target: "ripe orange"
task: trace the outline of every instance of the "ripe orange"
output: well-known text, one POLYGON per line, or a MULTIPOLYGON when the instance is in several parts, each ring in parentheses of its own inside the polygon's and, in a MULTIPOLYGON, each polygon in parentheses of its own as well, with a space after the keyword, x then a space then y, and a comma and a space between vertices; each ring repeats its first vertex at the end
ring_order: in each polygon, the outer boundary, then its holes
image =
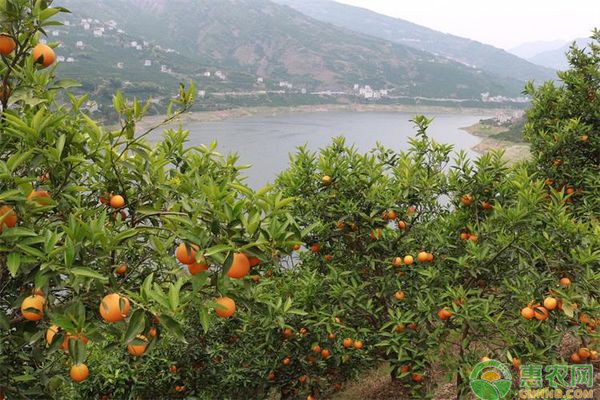
POLYGON ((330 262, 333 258, 333 256, 328 254, 329 255, 325 255, 324 258, 326 262, 330 262))
POLYGON ((300 250, 301 246, 302 245, 297 244, 293 246, 293 250, 296 251, 300 250))
POLYGON ((411 216, 416 213, 417 209, 415 206, 412 206, 408 208, 407 212, 407 216, 411 216))
POLYGON ((314 396, 309 394, 310 395, 308 395, 306 400, 315 400, 314 396))
POLYGON ((427 262, 433 262, 434 258, 433 254, 431 253, 427 253, 427 262))
POLYGON ((176 257, 180 263, 188 265, 196 263, 196 252, 200 249, 195 245, 188 246, 184 243, 181 243, 176 250, 176 257))
POLYGON ((11 54, 16 48, 16 44, 15 40, 11 37, 7 35, 0 35, 0 55, 5 56, 7 56, 11 54))
POLYGON ((156 337, 157 335, 157 331, 156 327, 151 327, 149 330, 148 335, 151 337, 156 337))
POLYGON ((247 256, 242 253, 235 253, 233 257, 233 262, 227 273, 228 277, 236 279, 240 279, 248 275, 250 271, 250 263, 247 256))
POLYGON ((580 138, 581 141, 584 142, 588 142, 589 138, 589 136, 587 135, 582 135, 580 138))
POLYGON ((551 186, 555 183, 554 182, 553 180, 548 178, 548 180, 547 178, 544 182, 544 184, 547 186, 551 186))
POLYGON ((321 357, 325 360, 329 358, 331 353, 330 352, 328 349, 323 349, 321 352, 321 357))
POLYGON ((116 293, 112 293, 105 296, 102 300, 99 306, 99 311, 103 319, 108 322, 112 323, 121 321, 125 319, 129 312, 130 308, 129 300, 127 298, 116 293))
POLYGON ((535 315, 535 311, 529 306, 522 309, 521 312, 522 317, 526 319, 527 320, 531 320, 535 315))
POLYGON ((50 194, 46 191, 33 191, 28 195, 27 200, 30 201, 34 201, 39 204, 37 205, 43 206, 47 206, 51 204, 51 198, 50 194))
POLYGON ((413 322, 413 323, 408 324, 407 327, 412 330, 416 330, 417 326, 417 324, 413 322))
POLYGON ((471 194, 466 194, 461 197, 461 202, 463 206, 471 206, 473 201, 473 198, 471 194))
POLYGON ((593 361, 598 361, 600 359, 599 355, 597 351, 591 351, 590 354, 590 360, 593 361))
POLYGON ((274 381, 276 378, 276 376, 274 372, 272 371, 270 371, 267 377, 269 379, 267 380, 274 381))
POLYGON ((358 350, 362 349, 364 346, 363 342, 359 340, 355 340, 357 341, 354 341, 354 348, 358 350))
POLYGON ((4 227, 11 228, 15 227, 17 223, 17 217, 16 213, 12 207, 6 206, 2 206, 0 209, 0 219, 4 217, 4 218, 0 224, 0 234, 4 227))
POLYGON ((330 176, 326 175, 322 177, 322 184, 325 186, 330 186, 332 182, 332 178, 330 176))
POLYGON ((572 354, 571 353, 570 359, 573 363, 577 363, 581 362, 581 359, 577 352, 572 354))
POLYGON ((519 368, 520 364, 520 360, 517 358, 513 358, 512 363, 514 368, 517 369, 519 368))
POLYGON ((562 164, 562 160, 558 159, 557 159, 553 161, 553 165, 557 167, 561 165, 562 164))
POLYGON ((552 297, 547 297, 546 299, 545 297, 543 304, 546 309, 550 311, 555 310, 558 305, 558 300, 552 297))
POLYGON ((282 335, 286 340, 291 338, 293 337, 293 333, 292 329, 288 328, 285 328, 282 333, 282 335))
POLYGON ((37 321, 43 318, 44 312, 44 306, 46 301, 44 297, 39 295, 32 295, 24 299, 21 305, 21 310, 22 316, 26 319, 30 321, 37 321))
POLYGON ((403 260, 405 265, 412 265, 414 261, 413 257, 409 255, 406 255, 403 260))
POLYGON ((565 277, 564 277, 562 278, 561 278, 559 283, 560 283, 561 286, 566 286, 564 287, 571 285, 571 280, 569 278, 565 277))
POLYGON ((341 220, 337 222, 336 226, 338 230, 344 230, 346 226, 346 225, 345 221, 341 220))
POLYGON ((394 295, 395 299, 399 301, 401 301, 405 299, 405 293, 402 291, 397 291, 394 295))
POLYGON ((397 214, 394 210, 390 210, 388 213, 388 218, 391 220, 395 220, 397 218, 397 214))
MULTIPOLYGON (((48 344, 49 345, 51 345, 54 339, 55 335, 59 332, 60 328, 56 325, 52 325, 47 329, 45 337, 48 344)), ((63 342, 60 347, 64 350, 68 350, 68 334, 65 334, 64 339, 63 337, 63 342)))
POLYGON ((209 266, 206 262, 204 258, 202 258, 199 263, 193 263, 188 265, 188 271, 189 271, 191 275, 196 275, 209 269, 209 266))
POLYGON ((469 240, 474 243, 477 243, 478 241, 478 236, 476 235, 471 234, 470 236, 469 234, 469 240))
POLYGON ((470 234, 466 232, 462 232, 460 235, 460 239, 463 240, 468 240, 470 236, 470 234))
POLYGON ((110 197, 110 199, 109 203, 112 208, 117 209, 123 208, 125 205, 125 200, 123 196, 119 195, 114 195, 110 197))
POLYGON ((260 258, 246 254, 246 255, 248 258, 250 265, 250 267, 254 267, 260 264, 261 262, 260 258))
POLYGON ((116 274, 120 275, 124 275, 126 273, 127 269, 127 267, 125 263, 122 263, 116 270, 116 274))
POLYGON ((405 230, 407 227, 407 225, 405 221, 399 221, 398 224, 398 228, 401 230, 405 230))
POLYGON ((549 314, 548 310, 544 307, 540 306, 536 306, 534 310, 535 312, 535 318, 540 321, 544 321, 548 318, 549 314))
POLYGON ((222 318, 226 318, 230 317, 235 313, 236 309, 236 305, 234 300, 228 297, 222 297, 215 300, 215 304, 216 303, 222 307, 215 307, 215 312, 218 316, 222 318))
POLYGON ((577 353, 582 360, 586 360, 590 358, 591 354, 590 350, 587 348, 580 348, 577 353))
POLYGON ((393 257, 392 263, 393 267, 400 267, 402 264, 402 258, 400 257, 395 257, 394 259, 393 257))
POLYGON ((284 358, 282 362, 283 364, 283 365, 287 366, 290 365, 291 361, 292 360, 288 357, 284 358))
POLYGON ((439 310, 437 314, 439 318, 445 321, 452 317, 453 315, 453 313, 448 310, 449 309, 443 308, 439 310))
POLYGON ((375 241, 381 238, 383 233, 381 228, 376 228, 378 229, 373 230, 370 235, 371 240, 375 241))
POLYGON ((320 250, 320 245, 317 243, 315 243, 311 245, 311 252, 314 253, 318 253, 320 250))
POLYGON ((411 366, 410 364, 405 364, 401 366, 400 371, 400 372, 404 374, 405 373, 406 373, 410 370, 411 366))
POLYGON ((353 340, 349 338, 345 338, 342 343, 344 348, 349 348, 353 346, 353 340))
POLYGON ((413 373, 412 376, 412 380, 417 383, 419 383, 423 382, 425 378, 424 377, 422 374, 418 373, 413 373))
POLYGON ((334 333, 329 333, 328 335, 328 339, 330 340, 334 340, 336 338, 336 334, 334 333))
POLYGON ((84 364, 80 363, 81 364, 76 364, 71 367, 70 372, 70 376, 73 381, 78 383, 84 381, 89 375, 89 371, 88 367, 84 364))
POLYGON ((421 251, 423 252, 419 252, 417 256, 417 260, 422 263, 425 262, 427 262, 429 257, 427 252, 421 251))
POLYGON ((489 357, 482 357, 480 360, 480 362, 483 362, 491 360, 489 357))
POLYGON ((395 331, 396 333, 400 333, 404 332, 405 328, 405 325, 401 323, 397 325, 396 324, 395 331))
POLYGON ((321 347, 317 344, 315 345, 311 348, 312 352, 316 353, 320 353, 321 351, 321 347))
POLYGON ((486 201, 482 201, 481 204, 482 208, 486 210, 489 210, 494 208, 494 207, 491 203, 486 201))
POLYGON ((382 218, 384 221, 388 221, 389 219, 389 212, 386 210, 385 209, 382 213, 382 218))
POLYGON ((33 48, 32 55, 35 63, 40 63, 44 68, 48 67, 54 63, 56 59, 56 56, 54 50, 46 44, 42 44, 40 43, 33 48))
POLYGON ((179 385, 178 384, 175 388, 176 392, 181 392, 185 391, 185 386, 179 385))
POLYGON ((301 384, 304 384, 306 381, 308 377, 305 375, 302 376, 298 378, 298 379, 301 384))
POLYGON ((127 346, 127 350, 129 354, 136 357, 141 356, 144 354, 148 345, 148 341, 146 337, 142 335, 138 335, 134 341, 127 346))

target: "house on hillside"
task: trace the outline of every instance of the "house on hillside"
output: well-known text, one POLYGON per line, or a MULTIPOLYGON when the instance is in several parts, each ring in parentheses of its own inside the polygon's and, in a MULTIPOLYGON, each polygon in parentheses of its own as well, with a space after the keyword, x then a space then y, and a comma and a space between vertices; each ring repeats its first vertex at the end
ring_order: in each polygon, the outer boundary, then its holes
POLYGON ((119 69, 124 69, 124 62, 118 62, 116 66, 119 69))
POLYGON ((63 62, 65 61, 65 57, 63 56, 59 56, 61 55, 57 56, 57 61, 59 62, 63 62))
POLYGON ((264 83, 264 78, 260 77, 257 78, 257 83, 261 84, 264 83))
POLYGON ((67 57, 65 61, 68 63, 74 63, 76 60, 72 57, 67 57))
POLYGON ((80 49, 83 49, 84 48, 84 44, 83 41, 77 41, 76 43, 76 47, 80 49))
POLYGON ((58 37, 60 34, 61 33, 57 30, 53 30, 51 34, 52 34, 53 37, 58 37))
POLYGON ((93 36, 96 37, 102 37, 103 35, 103 31, 99 29, 95 29, 93 32, 93 36))
POLYGON ((84 24, 83 22, 83 26, 84 30, 90 30, 90 26, 91 27, 89 23, 85 22, 84 24))
POLYGON ((226 75, 221 71, 217 71, 216 70, 215 75, 218 79, 225 80, 226 80, 226 75))
POLYGON ((153 66, 152 65, 152 61, 150 60, 145 60, 144 62, 144 66, 147 67, 153 66))
POLYGON ((207 71, 203 73, 203 76, 206 77, 211 77, 211 72, 207 71))

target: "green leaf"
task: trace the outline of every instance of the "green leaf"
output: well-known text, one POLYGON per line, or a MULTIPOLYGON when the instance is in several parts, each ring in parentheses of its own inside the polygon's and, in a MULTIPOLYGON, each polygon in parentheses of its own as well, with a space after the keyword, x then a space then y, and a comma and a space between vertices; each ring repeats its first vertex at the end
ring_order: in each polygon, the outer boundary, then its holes
POLYGON ((143 331, 145 326, 145 312, 141 309, 137 309, 132 315, 129 322, 128 328, 125 334, 125 338, 124 339, 126 343, 130 343, 133 339, 143 331))
POLYGON ((160 316, 161 324, 167 328, 167 330, 176 336, 180 340, 186 344, 186 340, 181 325, 175 320, 169 316, 164 314, 160 316))
POLYGON ((210 327, 209 322, 209 317, 208 310, 206 307, 202 306, 199 311, 199 318, 203 329, 205 333, 207 333, 210 327))
POLYGON ((13 252, 8 255, 7 260, 7 266, 9 271, 13 278, 16 276, 18 271, 21 264, 21 257, 20 253, 14 252, 13 252))
POLYGON ((205 253, 203 254, 206 256, 210 256, 221 253, 233 250, 233 247, 229 245, 224 244, 220 244, 220 245, 213 246, 207 249, 205 253))
POLYGON ((104 283, 108 283, 108 277, 107 277, 88 268, 80 267, 76 268, 74 268, 70 271, 73 275, 78 276, 89 278, 96 279, 104 283))

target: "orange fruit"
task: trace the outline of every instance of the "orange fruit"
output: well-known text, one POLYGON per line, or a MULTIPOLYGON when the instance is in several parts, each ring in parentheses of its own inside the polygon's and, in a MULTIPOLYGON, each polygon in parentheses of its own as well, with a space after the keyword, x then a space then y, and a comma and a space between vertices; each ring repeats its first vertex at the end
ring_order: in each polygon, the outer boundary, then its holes
POLYGON ((37 321, 43 318, 44 312, 44 306, 46 301, 44 297, 39 295, 32 295, 24 299, 21 305, 21 310, 22 316, 26 319, 30 321, 37 321))
POLYGON ((175 388, 176 392, 181 392, 185 391, 185 386, 179 385, 178 384, 175 388))
POLYGON ((11 37, 7 35, 0 35, 0 55, 5 56, 7 56, 11 54, 16 48, 16 44, 15 40, 11 37))
POLYGON ((322 184, 325 186, 330 186, 332 182, 332 178, 330 176, 326 175, 322 177, 322 184))
POLYGON ((391 220, 395 220, 397 218, 397 214, 394 210, 390 210, 388 213, 388 218, 391 220))
POLYGON ((321 348, 318 344, 316 345, 315 345, 311 348, 312 352, 316 353, 320 353, 321 352, 321 348))
POLYGON ((433 254, 431 253, 427 253, 427 262, 433 262, 434 258, 433 254))
POLYGON ((587 135, 582 135, 580 138, 581 141, 583 142, 587 142, 589 140, 589 136, 587 135))
POLYGON ((520 364, 520 360, 517 358, 513 358, 512 363, 514 368, 517 369, 519 368, 520 364))
POLYGON ((405 230, 407 227, 407 225, 405 221, 399 221, 398 224, 398 228, 401 230, 405 230))
POLYGON ((80 363, 81 364, 76 364, 71 367, 70 372, 70 376, 73 381, 78 383, 84 381, 89 375, 89 371, 88 367, 84 364, 80 363))
POLYGON ((329 255, 325 255, 324 257, 325 261, 330 262, 333 258, 333 256, 328 254, 329 255))
POLYGON ((328 349, 323 349, 321 352, 321 357, 326 360, 327 359, 329 358, 331 353, 330 352, 328 349))
POLYGON ((247 256, 242 253, 234 253, 232 264, 227 273, 228 277, 236 279, 240 279, 248 275, 250 271, 250 263, 247 256))
POLYGON ((126 273, 127 269, 127 267, 125 263, 122 263, 116 270, 116 274, 120 275, 124 275, 126 273))
POLYGON ((235 313, 236 309, 236 305, 234 300, 228 297, 222 297, 215 300, 215 303, 222 307, 215 307, 215 312, 218 316, 222 318, 226 318, 230 317, 235 313))
POLYGON ((571 353, 570 359, 573 363, 577 363, 581 362, 581 359, 577 352, 572 354, 571 353))
POLYGON ((417 260, 422 263, 425 262, 427 262, 429 257, 427 252, 421 251, 423 252, 419 252, 417 256, 417 260))
POLYGON ((409 255, 406 255, 403 260, 405 265, 412 265, 414 261, 413 257, 409 255))
POLYGON ((284 338, 285 339, 289 339, 293 337, 293 333, 292 329, 288 328, 285 328, 282 333, 282 335, 284 338))
POLYGON ((373 230, 370 235, 371 240, 375 241, 381 238, 383 233, 381 228, 376 228, 378 229, 373 230))
POLYGON ((42 206, 46 206, 50 204, 51 202, 51 198, 50 194, 46 191, 33 191, 28 195, 27 200, 30 201, 34 201, 39 204, 38 205, 42 206))
POLYGON ((198 246, 194 245, 189 246, 182 242, 176 249, 176 257, 180 263, 188 265, 196 263, 196 251, 199 250, 198 246))
POLYGON ((562 160, 558 159, 557 159, 553 161, 553 165, 558 167, 559 166, 562 164, 562 160))
POLYGON ((546 299, 545 297, 543 304, 546 309, 550 311, 555 310, 558 305, 558 300, 552 297, 547 297, 546 299))
POLYGON ((424 380, 424 376, 422 374, 418 373, 413 373, 411 377, 414 382, 419 383, 423 382, 424 380))
POLYGON ((534 312, 535 318, 540 321, 543 321, 547 319, 549 315, 549 314, 548 310, 544 307, 540 306, 536 306, 538 307, 535 307, 534 312))
POLYGON ((530 307, 526 307, 522 309, 521 312, 522 317, 526 319, 527 320, 531 320, 535 315, 535 311, 530 307))
POLYGON ((353 340, 349 338, 345 338, 342 343, 344 348, 349 348, 353 346, 353 340))
POLYGON ((250 267, 254 267, 260 264, 261 262, 260 258, 246 254, 246 255, 248 258, 250 265, 250 267))
POLYGON ((571 280, 568 278, 566 277, 562 277, 559 282, 561 286, 566 286, 564 287, 571 285, 571 280))
POLYGON ((267 380, 274 381, 276 378, 276 376, 274 372, 272 371, 270 371, 267 377, 269 379, 267 380))
POLYGON ((17 217, 16 213, 12 207, 8 206, 2 206, 0 209, 0 219, 3 218, 0 224, 0 234, 4 227, 11 228, 15 227, 17 223, 17 217))
POLYGON ((480 360, 480 362, 483 362, 491 360, 489 357, 482 357, 480 360))
POLYGON ((306 399, 307 400, 315 400, 314 396, 309 394, 306 399))
POLYGON ((415 206, 412 206, 408 208, 407 212, 407 216, 411 216, 416 213, 417 209, 415 206))
POLYGON ((48 67, 54 63, 56 59, 55 51, 49 46, 45 44, 40 43, 33 48, 32 55, 35 63, 40 63, 44 68, 48 67))
POLYGON ((112 293, 105 296, 102 300, 99 306, 99 311, 103 319, 108 322, 112 323, 121 321, 125 319, 129 312, 130 308, 129 300, 125 297, 122 296, 116 293, 112 293))
POLYGON ((363 348, 364 346, 363 342, 359 340, 355 340, 353 345, 355 349, 359 350, 363 348))
MULTIPOLYGON (((48 344, 49 345, 51 345, 54 339, 55 335, 59 332, 60 328, 56 325, 52 325, 47 329, 45 337, 48 344)), ((65 334, 64 339, 63 337, 63 342, 60 347, 64 350, 68 350, 68 334, 65 334)))
POLYGON ((401 301, 405 299, 405 293, 402 291, 397 291, 394 295, 395 299, 399 301, 401 301))
POLYGON ((473 201, 473 198, 471 194, 466 194, 461 197, 461 203, 465 206, 471 206, 473 201))
POLYGON ((400 257, 394 257, 392 261, 392 266, 395 267, 400 267, 402 264, 402 258, 400 257))
POLYGON ((469 240, 474 243, 477 243, 478 241, 478 236, 476 235, 471 234, 470 236, 469 234, 469 240))
POLYGON ((598 361, 599 359, 599 355, 597 351, 591 351, 590 354, 590 360, 593 361, 598 361))
POLYGON ((110 197, 110 199, 109 203, 112 208, 117 209, 123 208, 125 205, 125 200, 123 196, 119 195, 114 195, 110 197))
POLYGON ((284 358, 282 362, 283 364, 283 365, 287 366, 290 365, 291 361, 292 360, 288 357, 284 358))
POLYGON ((315 243, 311 245, 311 252, 314 253, 318 253, 320 250, 320 245, 317 243, 315 243))
POLYGON ((146 337, 142 335, 138 335, 134 341, 127 346, 127 349, 128 353, 132 355, 137 357, 142 356, 145 352, 148 345, 148 341, 146 337))
POLYGON ((463 240, 468 240, 470 236, 470 234, 466 232, 464 232, 460 234, 460 239, 463 240))
POLYGON ((395 330, 395 332, 400 333, 404 332, 405 328, 405 325, 401 323, 401 324, 396 325, 395 330))
POLYGON ((151 337, 156 337, 157 335, 157 331, 156 327, 151 327, 148 332, 148 335, 151 337))
POLYGON ((443 308, 439 310, 437 314, 439 318, 445 321, 452 317, 453 315, 453 313, 448 310, 449 309, 443 308))
POLYGON ((302 376, 298 378, 298 379, 301 384, 304 384, 306 381, 308 377, 305 375, 302 376))
POLYGON ((196 275, 209 269, 209 265, 206 263, 204 259, 202 259, 200 263, 193 263, 188 265, 188 271, 189 271, 191 275, 196 275))
POLYGON ((176 365, 172 365, 169 367, 169 371, 172 373, 176 373, 177 371, 177 367, 176 365))
POLYGON ((577 353, 582 360, 586 360, 590 358, 591 354, 590 350, 587 348, 580 348, 577 353))
POLYGON ((407 325, 408 328, 412 330, 416 330, 417 326, 417 324, 415 323, 411 323, 407 325))
POLYGON ((329 333, 328 335, 328 339, 330 340, 334 340, 336 338, 336 334, 334 333, 329 333))
POLYGON ((400 371, 400 372, 404 374, 405 373, 406 373, 410 370, 411 366, 410 364, 405 364, 401 366, 400 371))
POLYGON ((547 178, 544 182, 544 184, 547 186, 551 186, 555 183, 554 182, 553 180, 548 178, 548 180, 547 178))
POLYGON ((494 208, 494 207, 491 203, 486 201, 482 201, 481 204, 482 208, 486 210, 489 210, 494 208))

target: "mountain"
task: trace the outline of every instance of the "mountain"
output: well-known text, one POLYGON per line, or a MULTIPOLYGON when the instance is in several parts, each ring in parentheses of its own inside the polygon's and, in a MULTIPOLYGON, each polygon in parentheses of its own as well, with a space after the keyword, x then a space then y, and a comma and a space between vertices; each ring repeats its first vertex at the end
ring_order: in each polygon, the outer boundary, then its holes
POLYGON ((574 43, 580 48, 587 47, 590 40, 587 38, 579 38, 556 49, 542 52, 530 58, 530 61, 536 64, 549 67, 558 70, 566 70, 569 66, 568 61, 565 55, 569 50, 570 46, 574 43))
POLYGON ((508 52, 527 60, 541 53, 558 49, 569 43, 564 40, 554 40, 552 41, 543 41, 527 42, 519 45, 512 48, 508 49, 508 52))
POLYGON ((274 0, 281 4, 287 5, 315 19, 414 48, 443 56, 469 66, 473 66, 490 73, 519 80, 524 82, 530 80, 543 81, 555 78, 555 72, 551 69, 538 66, 500 49, 471 40, 433 30, 404 20, 382 15, 366 9, 347 5, 328 0, 274 0))
POLYGON ((146 94, 164 98, 175 91, 177 82, 195 80, 206 93, 206 102, 223 103, 241 98, 237 92, 269 94, 293 93, 306 95, 305 102, 317 101, 311 92, 336 91, 351 94, 355 85, 368 85, 398 99, 418 97, 456 99, 479 99, 483 91, 495 95, 518 96, 522 87, 522 81, 489 72, 408 46, 359 33, 316 20, 288 7, 265 0, 58 0, 56 4, 64 6, 73 12, 65 19, 69 25, 50 30, 50 39, 62 42, 57 53, 72 60, 64 63, 62 74, 81 80, 98 94, 107 96, 116 88, 128 89, 129 93, 146 94))

